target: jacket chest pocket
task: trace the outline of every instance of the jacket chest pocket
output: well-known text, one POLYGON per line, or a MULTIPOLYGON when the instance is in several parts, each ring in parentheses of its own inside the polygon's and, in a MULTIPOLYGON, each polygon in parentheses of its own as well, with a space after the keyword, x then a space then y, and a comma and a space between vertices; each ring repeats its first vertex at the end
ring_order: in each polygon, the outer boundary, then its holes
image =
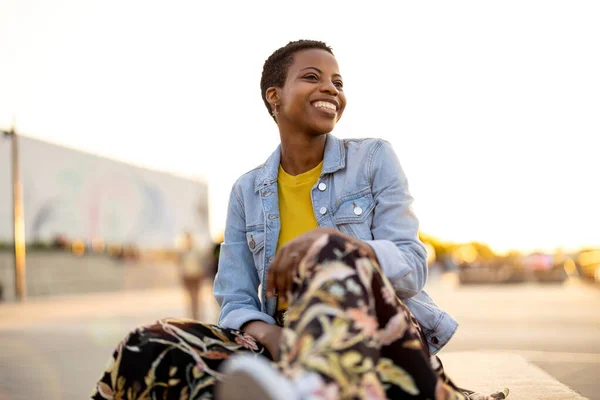
POLYGON ((248 230, 246 234, 247 241, 248 247, 251 252, 253 256, 255 267, 260 273, 264 268, 264 256, 265 234, 264 229, 259 230, 248 230))
POLYGON ((373 212, 375 205, 371 192, 356 196, 347 196, 341 199, 339 206, 334 213, 333 218, 336 225, 339 230, 352 236, 364 240, 372 240, 371 226, 373 218, 373 212))

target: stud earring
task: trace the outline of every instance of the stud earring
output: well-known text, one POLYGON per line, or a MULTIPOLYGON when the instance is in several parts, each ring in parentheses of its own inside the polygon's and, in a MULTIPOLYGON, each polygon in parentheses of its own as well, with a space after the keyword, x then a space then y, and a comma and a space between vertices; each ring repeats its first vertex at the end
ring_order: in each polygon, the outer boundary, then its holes
POLYGON ((277 104, 275 104, 273 109, 272 113, 271 113, 273 117, 276 117, 278 114, 277 108, 277 104))

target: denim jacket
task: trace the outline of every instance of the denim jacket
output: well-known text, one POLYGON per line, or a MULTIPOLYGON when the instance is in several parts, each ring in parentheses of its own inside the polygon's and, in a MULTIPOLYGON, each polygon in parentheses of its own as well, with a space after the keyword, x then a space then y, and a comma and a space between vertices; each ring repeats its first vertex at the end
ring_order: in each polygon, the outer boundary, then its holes
MULTIPOLYGON (((311 193, 315 218, 319 226, 335 228, 368 243, 376 254, 383 272, 388 278, 399 296, 413 313, 423 328, 432 353, 439 351, 453 335, 458 325, 450 315, 439 309, 423 289, 427 278, 426 249, 418 238, 418 221, 411 209, 413 199, 409 193, 407 180, 396 155, 389 143, 380 139, 338 139, 328 134, 321 174, 311 193)), ((280 157, 280 146, 265 163, 240 177, 234 185, 230 195, 224 241, 221 247, 218 272, 214 285, 214 295, 221 308, 219 326, 238 329, 245 323, 254 319, 275 324, 276 299, 266 297, 266 272, 275 255, 280 228, 277 180, 280 157)))

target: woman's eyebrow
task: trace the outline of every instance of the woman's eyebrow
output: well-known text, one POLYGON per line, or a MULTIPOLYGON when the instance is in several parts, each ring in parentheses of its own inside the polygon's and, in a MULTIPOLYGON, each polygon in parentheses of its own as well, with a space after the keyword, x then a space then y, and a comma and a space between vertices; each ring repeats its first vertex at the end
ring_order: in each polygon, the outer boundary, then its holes
POLYGON ((322 72, 319 68, 310 66, 308 67, 306 67, 300 70, 301 71, 303 71, 309 69, 313 69, 320 73, 322 73, 322 72))
MULTIPOLYGON (((299 71, 301 72, 308 69, 313 69, 320 73, 322 73, 322 72, 319 68, 310 66, 302 69, 299 71)), ((334 77, 338 77, 341 78, 341 75, 338 73, 333 74, 334 77)))

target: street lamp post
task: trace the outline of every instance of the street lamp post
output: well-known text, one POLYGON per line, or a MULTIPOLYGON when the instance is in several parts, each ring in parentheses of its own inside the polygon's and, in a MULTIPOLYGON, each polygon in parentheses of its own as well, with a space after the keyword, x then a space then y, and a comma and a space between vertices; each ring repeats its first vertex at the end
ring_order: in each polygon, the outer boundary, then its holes
POLYGON ((9 131, 2 131, 5 137, 11 139, 11 157, 12 183, 13 204, 14 258, 15 282, 15 290, 17 299, 21 301, 25 300, 26 296, 26 259, 24 223, 22 193, 20 174, 20 169, 18 145, 18 136, 15 129, 14 123, 9 131))

